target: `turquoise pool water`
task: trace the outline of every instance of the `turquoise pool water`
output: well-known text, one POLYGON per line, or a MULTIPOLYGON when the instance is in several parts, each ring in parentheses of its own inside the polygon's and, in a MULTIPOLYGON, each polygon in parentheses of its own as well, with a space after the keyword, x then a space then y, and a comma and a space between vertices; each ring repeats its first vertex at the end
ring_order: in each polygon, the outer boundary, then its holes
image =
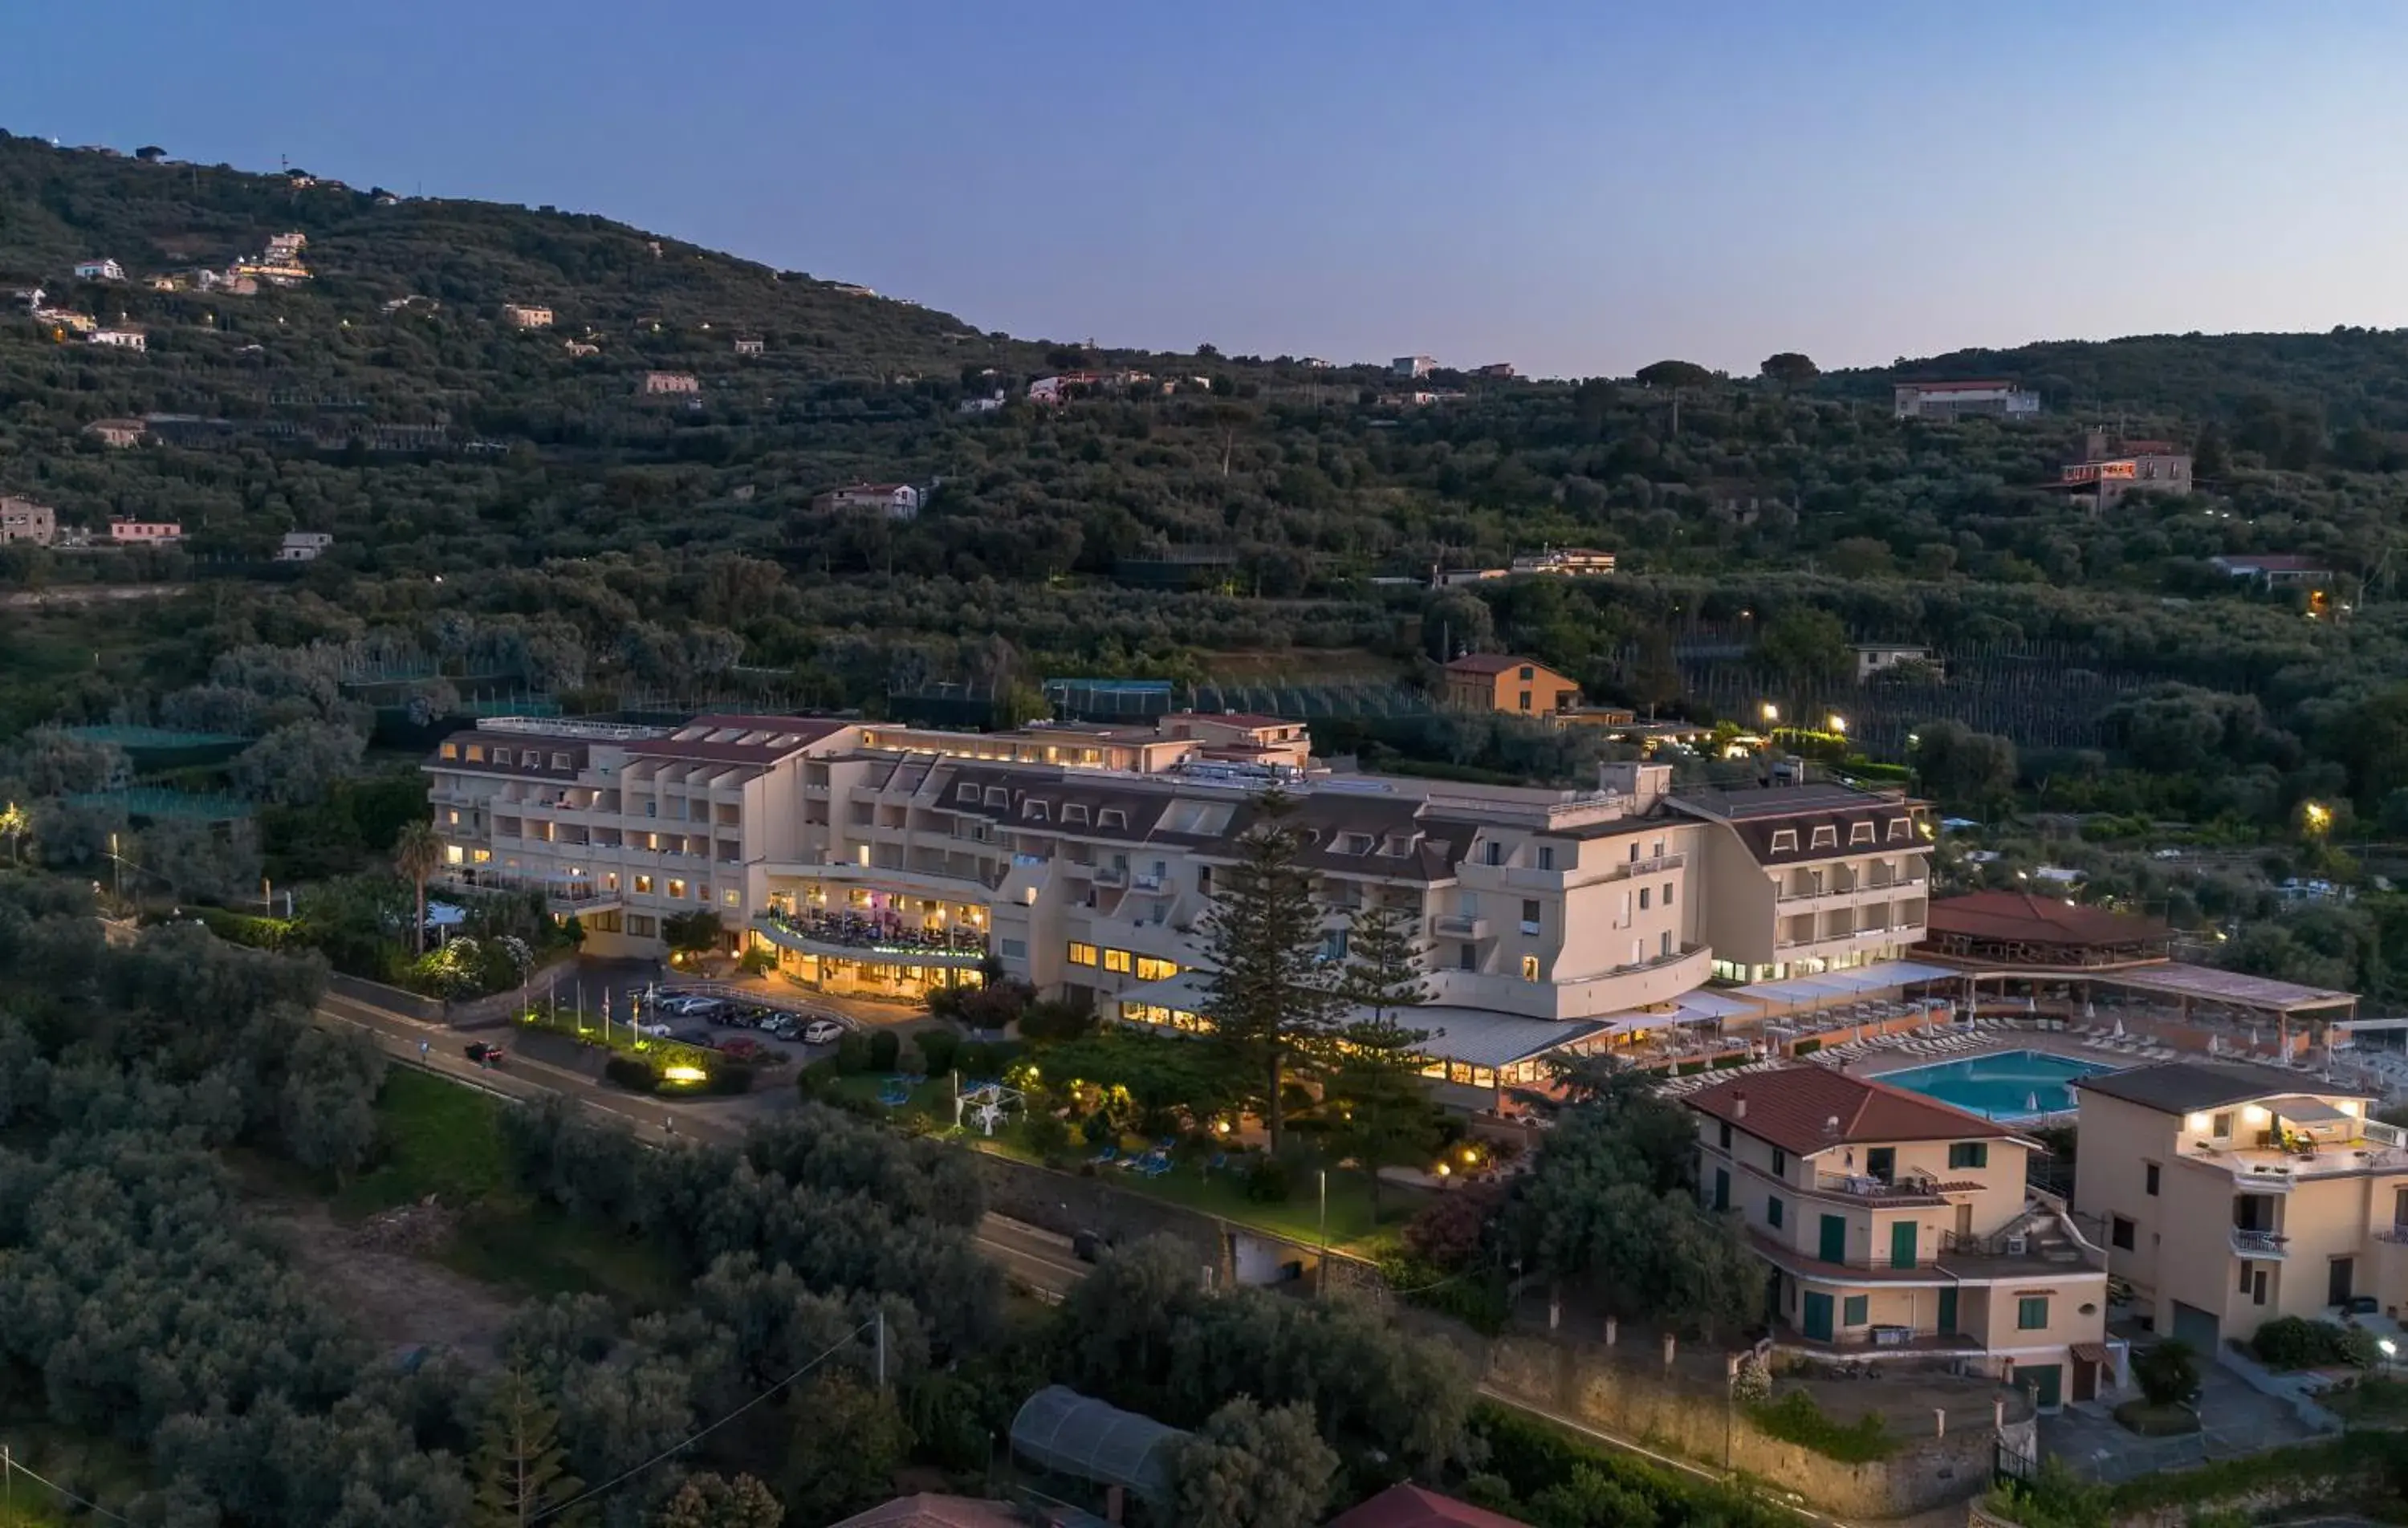
POLYGON ((2069 1110, 2077 1107, 2070 1084, 2093 1075, 2114 1070, 2114 1066, 2040 1051, 2019 1050, 1874 1074, 1881 1081, 1994 1120, 2010 1121, 2069 1110))

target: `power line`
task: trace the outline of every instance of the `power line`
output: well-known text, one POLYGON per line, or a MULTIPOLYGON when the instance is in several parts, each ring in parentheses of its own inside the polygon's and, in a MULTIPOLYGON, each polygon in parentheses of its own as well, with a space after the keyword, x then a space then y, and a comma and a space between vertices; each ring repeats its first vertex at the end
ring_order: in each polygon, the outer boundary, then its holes
POLYGON ((795 1382, 872 1328, 882 1330, 882 1311, 795 1371, 722 1417, 664 1450, 606 1482, 591 1488, 566 1502, 547 1508, 527 1521, 532 1523, 544 1521, 611 1489, 681 1452, 795 1382))
POLYGON ((22 1474, 53 1491, 71 1503, 115 1522, 127 1523, 129 1520, 93 1502, 50 1480, 15 1460, 12 1452, 4 1446, 0 1446, 0 1472, 8 1475, 22 1474))

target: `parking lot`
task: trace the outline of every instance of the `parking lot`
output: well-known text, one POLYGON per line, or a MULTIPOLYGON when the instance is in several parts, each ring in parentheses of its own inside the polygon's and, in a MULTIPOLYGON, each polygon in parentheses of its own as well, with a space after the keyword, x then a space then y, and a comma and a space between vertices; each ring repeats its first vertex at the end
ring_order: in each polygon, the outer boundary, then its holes
POLYGON ((705 983, 672 983, 634 995, 635 1013, 651 1034, 666 1026, 666 1037, 738 1056, 755 1049, 781 1054, 798 1067, 833 1052, 839 1039, 853 1027, 841 1016, 795 1006, 772 1006, 747 995, 724 995, 705 983))
POLYGON ((624 1024, 632 1017, 645 1023, 666 1022, 675 1037, 724 1050, 730 1040, 766 1045, 784 1052, 797 1067, 833 1052, 835 1038, 805 1042, 802 1033, 814 1021, 832 1023, 847 1030, 860 1027, 857 1018, 810 1002, 809 992, 768 992, 684 977, 674 971, 656 976, 649 966, 627 963, 580 962, 565 972, 552 988, 556 998, 596 1019, 607 1009, 614 1022, 624 1024), (673 999, 686 997, 723 997, 726 1006, 715 1013, 675 1013, 666 1011, 673 999), (796 1033, 791 1038, 764 1033, 756 1024, 739 1019, 780 1012, 793 1018, 796 1033))

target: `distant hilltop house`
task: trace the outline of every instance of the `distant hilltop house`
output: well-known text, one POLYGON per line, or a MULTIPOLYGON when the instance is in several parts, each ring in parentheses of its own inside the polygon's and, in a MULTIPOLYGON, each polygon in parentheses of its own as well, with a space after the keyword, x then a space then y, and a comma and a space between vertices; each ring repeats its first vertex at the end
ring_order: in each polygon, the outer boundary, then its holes
POLYGON ((125 279, 125 272, 118 261, 105 258, 79 263, 73 267, 74 275, 79 279, 101 281, 122 281, 125 279))
POLYGON ((2297 554, 2264 553, 2211 557, 2210 564, 2232 578, 2249 580, 2269 587, 2293 586, 2324 587, 2333 580, 2335 574, 2329 561, 2297 554))
POLYGON ((760 336, 739 335, 733 341, 734 353, 742 356, 757 356, 765 353, 765 341, 760 336))
POLYGON ((143 420, 124 418, 111 418, 96 421, 83 427, 82 433, 97 439, 110 449, 124 449, 138 446, 148 432, 148 427, 143 420))
POLYGON ((335 539, 331 534, 316 532, 287 532, 283 536, 274 560, 283 563, 313 562, 333 546, 335 539))
POLYGON ((1866 643, 1852 645, 1856 662, 1856 678, 1861 683, 1885 671, 1905 664, 1937 666, 1932 650, 1927 645, 1899 643, 1866 643))
POLYGON ((554 321, 553 310, 548 307, 528 306, 512 303, 504 305, 502 311, 505 321, 512 326, 521 329, 538 329, 550 327, 554 321))
POLYGON ((922 494, 918 489, 908 484, 859 482, 818 494, 810 501, 814 511, 872 510, 894 520, 914 519, 922 505, 922 494))
POLYGON ((2193 458, 2170 441, 2135 439, 2112 441, 2104 431, 2087 433, 2083 459, 2064 465, 2057 481, 2047 486, 2102 510, 2113 507, 2132 493, 2188 493, 2193 488, 2193 458))
POLYGON ((282 264, 296 263, 308 243, 305 234, 295 231, 273 236, 267 240, 265 250, 268 262, 282 264))
POLYGON ((1006 401, 1006 394, 998 390, 990 395, 965 399, 957 404, 957 413, 968 415, 994 412, 1002 408, 1006 401))
POLYGON ((179 522, 158 522, 129 520, 110 520, 108 527, 111 543, 122 546, 173 544, 183 539, 179 522))
POLYGON ((1514 379, 1519 376, 1513 364, 1501 362, 1480 365, 1473 374, 1484 378, 1501 379, 1514 379))
POLYGON ((879 295, 876 291, 867 286, 854 283, 835 282, 830 284, 830 290, 842 294, 873 299, 879 295))
POLYGON ((1615 553, 1589 549, 1547 549, 1539 554, 1514 557, 1510 571, 1516 575, 1565 576, 1581 577, 1611 575, 1616 570, 1615 553))
POLYGON ((1396 357, 1390 364, 1391 374, 1401 378, 1417 379, 1426 377, 1438 368, 1440 363, 1426 354, 1396 357))
POLYGON ((1580 704, 1578 682, 1526 657, 1485 653, 1466 655, 1445 664, 1441 679, 1440 701, 1445 707, 1543 717, 1571 710, 1580 704))
POLYGON ((2014 382, 1998 379, 1932 380, 1900 383, 1894 385, 1894 418, 1943 420, 1971 417, 2028 418, 2041 414, 2041 397, 2014 382))
POLYGON ((19 497, 0 495, 0 546, 20 541, 48 547, 57 538, 56 514, 52 507, 19 497))
POLYGON ((147 336, 143 331, 133 329, 95 328, 86 336, 88 343, 138 351, 147 351, 147 336))
POLYGON ((596 356, 601 352, 598 345, 568 338, 563 342, 566 353, 573 358, 580 358, 596 356))
POLYGON ((645 396, 698 394, 701 390, 700 379, 692 374, 662 372, 649 372, 644 376, 641 391, 645 396))

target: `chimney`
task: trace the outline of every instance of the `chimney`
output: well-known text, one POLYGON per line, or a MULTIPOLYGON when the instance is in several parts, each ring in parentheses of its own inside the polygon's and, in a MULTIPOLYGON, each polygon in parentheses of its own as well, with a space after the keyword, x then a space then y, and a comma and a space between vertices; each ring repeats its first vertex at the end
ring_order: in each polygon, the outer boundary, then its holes
POLYGON ((1747 1096, 1744 1091, 1738 1091, 1733 1093, 1731 1102, 1734 1120, 1745 1120, 1747 1111, 1747 1096))
POLYGON ((1828 1117, 1825 1128, 1826 1134, 1834 1137, 1838 1136, 1841 1132, 1841 1121, 1839 1116, 1835 1114, 1828 1117))

